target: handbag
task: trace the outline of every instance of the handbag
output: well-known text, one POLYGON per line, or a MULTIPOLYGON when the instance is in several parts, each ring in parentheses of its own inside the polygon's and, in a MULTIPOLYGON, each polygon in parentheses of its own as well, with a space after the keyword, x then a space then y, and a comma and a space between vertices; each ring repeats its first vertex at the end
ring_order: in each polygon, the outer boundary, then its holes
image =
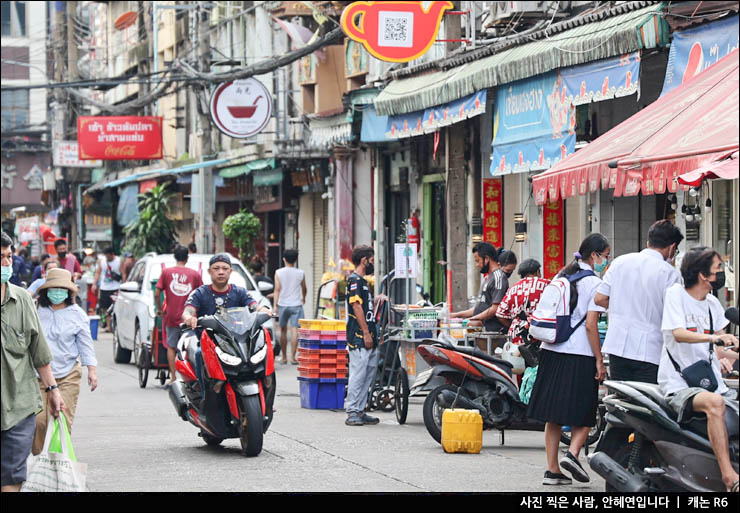
POLYGON ((21 488, 21 492, 83 492, 88 491, 86 484, 87 465, 76 460, 65 418, 61 411, 58 418, 48 424, 45 440, 41 453, 36 456, 29 455, 27 462, 27 477, 21 488), (60 452, 52 452, 56 448, 60 449, 60 452), (58 448, 56 442, 58 437, 58 448))
MULTIPOLYGON (((709 360, 701 360, 681 370, 676 362, 668 351, 666 351, 674 367, 677 371, 690 387, 695 387, 702 388, 710 392, 714 392, 718 387, 718 383, 712 366, 713 350, 714 344, 709 342, 709 360)), ((710 334, 714 334, 713 325, 713 320, 711 310, 709 310, 710 322, 710 334)))

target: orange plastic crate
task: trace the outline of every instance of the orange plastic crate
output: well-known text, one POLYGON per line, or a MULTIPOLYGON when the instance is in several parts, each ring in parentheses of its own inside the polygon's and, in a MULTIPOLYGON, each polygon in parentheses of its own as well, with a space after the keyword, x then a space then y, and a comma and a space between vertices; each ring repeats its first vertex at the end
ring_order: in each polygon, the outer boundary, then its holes
POLYGON ((336 369, 329 371, 325 369, 316 369, 305 367, 299 365, 298 368, 299 376, 309 378, 346 378, 347 374, 347 369, 336 369))

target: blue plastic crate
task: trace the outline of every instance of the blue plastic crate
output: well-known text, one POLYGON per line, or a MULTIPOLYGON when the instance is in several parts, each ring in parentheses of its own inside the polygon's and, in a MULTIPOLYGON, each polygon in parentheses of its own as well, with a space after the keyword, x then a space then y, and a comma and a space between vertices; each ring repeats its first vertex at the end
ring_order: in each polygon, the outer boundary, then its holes
POLYGON ((300 384, 300 393, 301 407, 309 409, 344 409, 345 387, 348 379, 307 378, 298 377, 300 384))
POLYGON ((321 344, 319 340, 312 340, 298 339, 298 347, 300 348, 313 349, 320 349, 322 348, 321 344))

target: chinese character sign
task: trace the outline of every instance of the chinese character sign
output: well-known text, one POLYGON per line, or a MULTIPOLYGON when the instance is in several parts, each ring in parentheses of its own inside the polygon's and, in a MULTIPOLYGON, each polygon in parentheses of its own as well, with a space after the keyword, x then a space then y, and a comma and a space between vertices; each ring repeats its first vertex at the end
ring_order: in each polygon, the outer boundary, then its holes
POLYGON ((503 238, 503 228, 502 223, 503 215, 502 192, 502 179, 483 179, 483 217, 482 221, 483 225, 483 240, 492 244, 496 247, 501 247, 503 238))
POLYGON ((564 264, 564 235, 563 212, 563 203, 561 198, 556 202, 549 202, 544 205, 543 214, 543 272, 544 278, 551 279, 557 274, 564 264))

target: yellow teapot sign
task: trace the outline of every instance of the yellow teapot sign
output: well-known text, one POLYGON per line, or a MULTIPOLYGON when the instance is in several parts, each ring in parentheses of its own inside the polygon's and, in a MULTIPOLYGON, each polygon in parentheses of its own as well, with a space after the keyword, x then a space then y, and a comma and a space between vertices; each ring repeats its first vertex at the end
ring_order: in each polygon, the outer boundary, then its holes
POLYGON ((369 53, 380 60, 391 62, 407 62, 417 58, 427 52, 435 40, 445 11, 453 8, 453 3, 449 1, 381 1, 377 2, 353 2, 342 12, 341 23, 344 33, 350 38, 362 44, 369 53))

